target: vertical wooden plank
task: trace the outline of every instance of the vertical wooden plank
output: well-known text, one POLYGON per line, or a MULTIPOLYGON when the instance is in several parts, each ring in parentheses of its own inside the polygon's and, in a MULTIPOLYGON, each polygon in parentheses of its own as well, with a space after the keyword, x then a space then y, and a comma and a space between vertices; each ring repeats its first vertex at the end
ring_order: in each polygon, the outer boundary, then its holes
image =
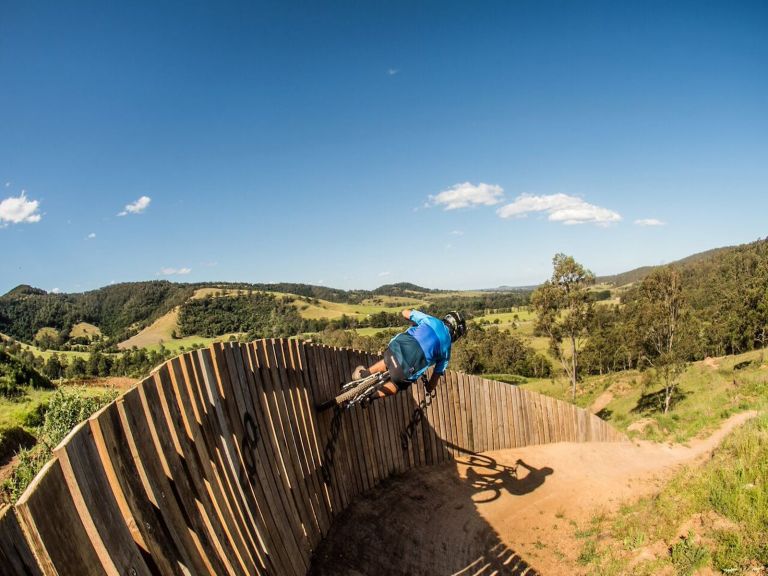
MULTIPOLYGON (((354 481, 350 486, 352 497, 359 495, 370 487, 369 470, 365 452, 365 438, 361 433, 359 422, 359 414, 353 410, 347 410, 345 414, 343 430, 345 441, 345 448, 344 452, 347 458, 351 475, 354 481)), ((331 348, 328 352, 333 371, 333 375, 337 390, 348 381, 352 370, 346 362, 346 355, 342 355, 338 348, 331 348)))
POLYGON ((521 426, 520 413, 520 395, 519 386, 514 385, 510 387, 510 396, 509 401, 510 403, 509 414, 513 429, 513 434, 512 447, 519 447, 524 445, 525 441, 524 434, 524 430, 521 426))
MULTIPOLYGON (((326 461, 327 450, 332 450, 336 447, 331 445, 331 423, 334 417, 332 409, 321 413, 315 413, 315 419, 318 433, 318 437, 321 471, 323 475, 322 480, 328 494, 331 520, 344 509, 346 503, 340 486, 343 477, 340 466, 335 458, 333 463, 326 461)), ((326 392, 327 388, 327 376, 325 370, 321 364, 321 350, 315 344, 305 344, 303 347, 305 362, 305 369, 308 373, 311 385, 320 395, 315 395, 315 402, 323 401, 329 398, 330 394, 326 392)))
POLYGON ((183 545, 175 531, 170 530, 160 509, 154 505, 146 491, 131 450, 131 444, 122 425, 117 403, 110 404, 93 416, 91 422, 95 442, 106 474, 112 487, 119 506, 137 544, 146 551, 162 574, 183 575, 182 567, 192 566, 189 558, 183 551, 183 545))
POLYGON ((201 573, 213 570, 213 566, 207 555, 207 551, 186 509, 178 488, 162 455, 157 448, 152 432, 153 425, 143 407, 139 391, 137 386, 117 400, 117 405, 122 427, 146 493, 152 503, 160 512, 169 531, 177 537, 184 555, 189 561, 189 571, 201 573))
POLYGON ((258 475, 264 477, 270 489, 265 506, 273 506, 273 518, 282 524, 282 532, 290 534, 283 543, 297 575, 308 569, 311 546, 302 524, 309 522, 308 514, 301 506, 299 495, 293 492, 300 489, 293 464, 291 460, 282 426, 264 341, 257 341, 236 350, 231 346, 213 346, 214 357, 222 379, 228 378, 244 422, 246 414, 255 418, 257 427, 264 442, 256 442, 256 450, 259 456, 255 469, 258 475), (249 367, 246 372, 243 363, 243 355, 248 357, 249 367))
MULTIPOLYGON (((367 411, 358 406, 349 410, 352 437, 355 441, 353 447, 361 473, 362 486, 361 491, 367 491, 376 485, 378 480, 378 471, 376 465, 376 456, 369 418, 367 411)), ((349 381, 356 366, 363 363, 362 359, 358 360, 354 352, 337 348, 334 352, 339 365, 341 382, 349 381)))
POLYGON ((446 381, 449 385, 449 407, 452 420, 454 424, 455 442, 457 447, 456 454, 458 457, 460 454, 459 448, 464 451, 466 442, 464 435, 464 430, 460 405, 460 393, 457 375, 454 371, 446 371, 446 381))
POLYGON ((224 528, 239 548, 244 546, 253 560, 258 562, 260 571, 272 571, 276 569, 268 550, 274 549, 266 523, 259 509, 246 501, 243 488, 232 486, 232 477, 225 472, 225 460, 221 456, 215 434, 209 420, 215 417, 215 412, 206 410, 200 403, 202 390, 192 353, 188 353, 169 362, 171 391, 165 392, 172 395, 179 401, 174 413, 182 419, 187 448, 194 451, 189 458, 196 458, 224 528))
MULTIPOLYGON (((254 542, 245 542, 240 534, 234 535, 229 528, 237 528, 232 519, 225 513, 221 494, 213 494, 213 485, 216 481, 210 474, 210 467, 206 468, 185 424, 171 380, 171 371, 174 367, 174 362, 167 362, 154 374, 155 387, 146 389, 152 392, 150 401, 160 400, 156 423, 167 430, 168 440, 181 466, 179 470, 185 474, 199 510, 202 521, 218 554, 234 573, 252 574, 263 571, 265 568, 256 552, 254 542), (255 560, 251 553, 256 554, 255 560)), ((178 359, 175 364, 178 369, 178 359)))
POLYGON ((482 381, 478 376, 473 376, 473 383, 474 391, 473 402, 477 429, 476 432, 476 438, 478 445, 478 451, 482 452, 487 451, 485 428, 485 406, 484 402, 482 381))
MULTIPOLYGON (((415 453, 416 459, 415 466, 422 466, 427 464, 427 456, 428 448, 425 442, 425 437, 423 431, 425 425, 423 420, 427 417, 425 413, 421 420, 414 427, 412 441, 417 444, 418 451, 415 453)), ((415 415, 415 411, 420 407, 420 396, 415 387, 410 387, 408 390, 413 402, 413 409, 411 417, 413 419, 415 415)))
POLYGON ((325 523, 325 509, 322 501, 313 460, 310 433, 307 429, 300 390, 303 386, 300 376, 293 367, 291 354, 288 340, 274 340, 275 353, 278 358, 283 382, 284 400, 299 459, 299 463, 308 503, 309 510, 315 522, 311 544, 313 549, 321 541, 323 534, 322 527, 325 523))
POLYGON ((461 384, 455 371, 446 371, 447 379, 450 385, 450 399, 452 411, 452 416, 456 425, 456 445, 463 450, 466 450, 467 441, 465 433, 461 397, 461 384))
MULTIPOLYGON (((142 410, 147 416, 149 430, 156 453, 160 456, 163 472, 171 482, 170 487, 181 505, 186 523, 198 539, 204 560, 218 573, 234 574, 235 572, 229 557, 223 551, 221 542, 211 528, 205 510, 197 503, 201 496, 190 475, 187 463, 182 461, 181 455, 177 451, 166 423, 157 389, 158 381, 151 377, 137 385, 142 410)), ((168 370, 163 365, 159 370, 168 370)))
POLYGON ((444 430, 446 435, 442 444, 442 448, 444 455, 444 459, 449 459, 457 454, 456 447, 458 444, 456 434, 456 424, 451 395, 451 387, 448 379, 444 373, 440 378, 440 382, 438 386, 442 389, 441 393, 442 399, 441 407, 443 416, 444 430))
POLYGON ((539 439, 537 429, 535 425, 535 414, 532 402, 532 393, 527 390, 521 390, 522 393, 521 398, 521 406, 523 413, 528 439, 528 445, 534 445, 539 444, 539 439))
POLYGON ((414 431, 409 428, 413 414, 413 397, 411 391, 410 390, 397 394, 395 398, 401 413, 401 426, 400 430, 401 436, 401 442, 408 446, 403 454, 406 460, 406 467, 409 469, 416 467, 418 460, 418 446, 414 431), (408 437, 409 431, 414 432, 408 437))
MULTIPOLYGON (((429 406, 424 409, 424 416, 420 424, 424 444, 425 464, 432 465, 436 463, 437 456, 436 443, 436 434, 434 430, 434 426, 431 421, 434 417, 435 411, 434 406, 429 406)), ((411 386, 411 389, 415 389, 419 404, 426 403, 426 396, 423 387, 415 386, 411 386)))
POLYGON ((309 373, 302 361, 302 354, 303 344, 297 340, 290 340, 286 342, 288 355, 289 369, 294 375, 295 383, 294 394, 297 417, 300 418, 304 432, 309 479, 311 483, 319 515, 321 536, 325 536, 330 527, 331 521, 327 488, 322 482, 320 471, 320 449, 318 443, 318 433, 309 380, 309 373))
POLYGON ((472 408, 475 444, 475 452, 481 452, 486 451, 484 436, 484 428, 485 424, 483 416, 483 407, 482 398, 481 381, 478 377, 473 375, 470 380, 471 388, 470 388, 472 399, 472 408))
POLYGON ((310 496, 308 483, 305 479, 309 474, 308 469, 304 456, 303 444, 290 398, 289 383, 280 344, 274 340, 265 341, 265 352, 270 369, 269 373, 271 377, 274 402, 277 410, 273 417, 279 421, 283 436, 285 449, 284 458, 289 462, 290 470, 289 477, 293 479, 294 486, 293 493, 309 542, 309 551, 320 541, 321 536, 318 519, 310 496))
POLYGON ((66 484, 58 458, 47 463, 22 495, 16 505, 20 521, 28 537, 32 549, 44 573, 48 575, 65 574, 74 574, 88 576, 99 576, 107 574, 86 531, 66 484))
MULTIPOLYGON (((345 504, 350 502, 359 493, 361 482, 359 477, 360 469, 352 464, 353 452, 350 448, 349 413, 341 410, 340 420, 341 424, 335 450, 336 465, 340 467, 341 473, 341 480, 340 487, 343 491, 345 504)), ((331 397, 339 391, 341 379, 340 370, 334 359, 333 349, 324 345, 320 350, 322 354, 322 362, 326 372, 331 397)))
MULTIPOLYGON (((211 350, 200 350, 183 356, 179 364, 172 364, 171 380, 179 385, 186 383, 189 397, 193 401, 186 409, 192 408, 199 432, 208 451, 208 467, 218 483, 220 492, 213 496, 217 503, 226 507, 246 540, 267 571, 281 569, 288 564, 281 558, 282 542, 273 535, 274 525, 265 516, 242 458, 242 451, 235 446, 237 442, 250 436, 241 429, 233 430, 230 422, 240 422, 240 414, 232 415, 235 403, 232 391, 217 381, 211 350), (176 372, 181 368, 181 376, 176 372), (274 542, 281 542, 279 547, 274 542)), ((206 466, 204 455, 201 451, 202 466, 206 466)))
POLYGON ((459 376, 461 384, 463 413, 465 420, 465 430, 467 438, 467 442, 466 449, 473 452, 477 451, 475 437, 475 421, 472 403, 472 395, 471 380, 470 376, 462 373, 459 376))
POLYGON ((499 435, 499 409, 500 405, 499 394, 499 384, 493 381, 488 381, 487 380, 491 397, 491 416, 493 439, 493 449, 498 451, 501 447, 501 441, 499 435))
POLYGON ((491 414, 492 414, 491 405, 491 398, 489 382, 485 379, 481 379, 481 383, 483 396, 483 410, 484 426, 486 450, 489 451, 494 449, 493 438, 493 424, 491 414))
POLYGON ((510 385, 507 389, 507 414, 510 436, 510 441, 509 448, 514 448, 519 446, 519 439, 520 435, 516 415, 516 409, 515 398, 517 385, 510 385))
POLYGON ((509 385, 501 383, 499 383, 500 401, 499 411, 500 435, 501 448, 506 449, 511 448, 510 429, 508 417, 508 391, 509 385))
POLYGON ((26 539, 21 528, 15 509, 8 505, 4 505, 0 510, 0 567, 4 573, 31 576, 42 576, 42 571, 35 558, 29 543, 26 539))
MULTIPOLYGON (((97 555, 107 572, 114 573, 147 576, 151 573, 125 523, 99 458, 89 422, 85 421, 75 427, 53 452, 59 461, 62 473, 75 507, 97 555)), ((152 568, 156 569, 155 564, 151 563, 152 568)))
MULTIPOLYGON (((446 436, 442 402, 443 396, 440 384, 434 390, 435 395, 428 410, 429 418, 431 429, 435 434, 431 437, 434 439, 433 448, 433 459, 432 464, 440 464, 443 460, 443 453, 442 448, 446 436)), ((423 391, 426 399, 426 391, 420 382, 413 385, 418 387, 423 391)))

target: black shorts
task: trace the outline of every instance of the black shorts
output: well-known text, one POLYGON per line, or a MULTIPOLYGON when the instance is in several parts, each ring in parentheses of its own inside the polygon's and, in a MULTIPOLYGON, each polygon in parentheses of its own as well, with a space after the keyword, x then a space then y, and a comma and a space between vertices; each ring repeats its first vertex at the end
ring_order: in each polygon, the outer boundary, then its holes
POLYGON ((392 381, 397 385, 400 390, 405 390, 412 384, 414 375, 427 366, 427 362, 423 351, 417 340, 409 334, 403 333, 395 337, 390 343, 383 356, 392 381))

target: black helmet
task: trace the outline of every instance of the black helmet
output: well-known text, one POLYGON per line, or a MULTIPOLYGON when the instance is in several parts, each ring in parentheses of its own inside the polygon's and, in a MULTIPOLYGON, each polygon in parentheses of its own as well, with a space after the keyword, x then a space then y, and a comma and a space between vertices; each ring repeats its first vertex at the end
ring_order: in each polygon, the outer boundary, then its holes
POLYGON ((466 323, 462 314, 457 311, 452 311, 447 313, 443 320, 449 331, 451 338, 451 342, 454 342, 466 334, 466 323))

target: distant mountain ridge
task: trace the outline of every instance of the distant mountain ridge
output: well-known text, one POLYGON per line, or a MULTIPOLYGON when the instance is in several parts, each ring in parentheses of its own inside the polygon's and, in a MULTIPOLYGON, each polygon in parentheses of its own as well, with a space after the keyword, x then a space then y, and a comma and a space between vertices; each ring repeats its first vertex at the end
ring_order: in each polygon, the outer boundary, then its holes
MULTIPOLYGON (((156 280, 143 282, 117 284, 82 293, 52 293, 27 285, 20 285, 0 297, 0 332, 31 343, 39 329, 46 327, 54 328, 65 335, 78 323, 87 322, 99 327, 105 336, 122 340, 189 300, 199 288, 212 288, 230 292, 234 290, 275 292, 339 303, 358 304, 368 298, 385 296, 398 297, 434 297, 451 301, 450 307, 465 305, 467 300, 461 302, 451 299, 453 291, 432 289, 405 282, 383 285, 373 290, 346 290, 300 283, 256 283, 209 282, 182 284, 156 280)), ((766 240, 759 240, 750 244, 710 249, 668 264, 684 268, 690 281, 696 283, 696 276, 703 276, 711 269, 742 252, 759 248, 766 240)), ((641 281, 658 266, 644 266, 620 274, 597 277, 597 282, 619 287, 630 285, 641 281)), ((488 293, 531 293, 536 286, 501 286, 495 289, 481 290, 488 293)))
POLYGON ((720 254, 738 249, 741 246, 731 246, 712 249, 691 255, 687 257, 666 264, 653 266, 644 266, 625 272, 614 275, 600 276, 596 277, 596 283, 610 284, 615 287, 619 287, 640 282, 654 270, 668 265, 673 266, 685 266, 693 264, 715 257, 720 254))

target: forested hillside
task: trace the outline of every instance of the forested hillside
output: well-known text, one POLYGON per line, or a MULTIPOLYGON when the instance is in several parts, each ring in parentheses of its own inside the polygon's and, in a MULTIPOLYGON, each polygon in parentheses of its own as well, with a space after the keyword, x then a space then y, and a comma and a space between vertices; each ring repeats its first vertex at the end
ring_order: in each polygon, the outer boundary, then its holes
POLYGON ((591 372, 603 372, 636 367, 642 359, 655 356, 648 341, 642 337, 663 312, 653 306, 649 294, 663 288, 668 290, 667 295, 675 300, 674 321, 674 348, 683 360, 697 360, 705 357, 740 353, 765 347, 768 342, 768 239, 759 241, 723 250, 710 251, 703 256, 656 268, 638 284, 622 295, 621 305, 596 307, 588 328, 589 340, 582 356, 583 365, 591 372), (673 288, 669 282, 679 277, 679 286, 673 288))
MULTIPOLYGON (((642 281, 646 277, 655 269, 661 266, 644 266, 629 271, 614 275, 597 277, 596 282, 602 284, 609 284, 618 287, 624 286, 642 281)), ((703 260, 708 260, 716 256, 721 253, 726 253, 737 249, 739 247, 723 247, 709 250, 689 256, 680 260, 670 263, 670 265, 679 266, 691 265, 703 260)))
POLYGON ((144 282, 116 284, 89 292, 72 294, 56 294, 21 285, 0 298, 0 332, 30 343, 40 328, 51 327, 66 335, 76 323, 85 322, 98 326, 105 335, 119 340, 134 324, 143 325, 166 313, 174 307, 184 302, 193 294, 194 290, 190 285, 176 284, 165 281, 144 282))

